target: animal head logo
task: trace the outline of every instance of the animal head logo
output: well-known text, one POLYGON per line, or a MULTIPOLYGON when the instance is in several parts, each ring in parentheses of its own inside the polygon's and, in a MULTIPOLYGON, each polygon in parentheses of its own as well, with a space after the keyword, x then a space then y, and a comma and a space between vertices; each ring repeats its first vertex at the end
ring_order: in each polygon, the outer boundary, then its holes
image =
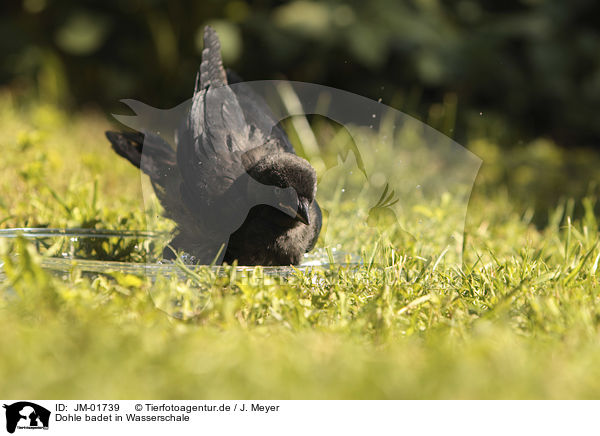
POLYGON ((50 416, 51 412, 45 408, 34 403, 25 401, 21 401, 8 405, 4 405, 6 417, 6 429, 8 433, 14 433, 16 429, 48 429, 50 416))

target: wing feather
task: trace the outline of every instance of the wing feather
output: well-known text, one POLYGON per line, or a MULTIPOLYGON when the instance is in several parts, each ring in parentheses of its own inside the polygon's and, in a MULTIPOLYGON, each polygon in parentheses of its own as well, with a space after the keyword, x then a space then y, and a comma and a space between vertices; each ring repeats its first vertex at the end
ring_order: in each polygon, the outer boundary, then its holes
POLYGON ((241 204, 246 193, 237 182, 245 175, 248 167, 266 155, 279 151, 295 152, 282 129, 278 126, 266 103, 249 87, 239 83, 229 87, 222 63, 218 38, 212 28, 206 28, 204 35, 204 51, 190 110, 177 135, 177 165, 182 177, 181 195, 189 208, 210 227, 214 224, 224 225, 222 220, 236 210, 236 204, 241 204))

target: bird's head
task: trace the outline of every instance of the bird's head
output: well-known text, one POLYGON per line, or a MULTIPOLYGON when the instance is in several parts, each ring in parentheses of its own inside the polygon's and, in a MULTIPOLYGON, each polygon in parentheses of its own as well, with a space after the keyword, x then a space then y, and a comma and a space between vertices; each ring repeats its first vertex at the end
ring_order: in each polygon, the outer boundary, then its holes
POLYGON ((263 157, 246 171, 256 183, 248 184, 249 197, 254 199, 257 204, 266 204, 286 214, 294 220, 310 225, 310 207, 315 198, 317 181, 316 172, 306 160, 292 153, 277 152, 263 157))

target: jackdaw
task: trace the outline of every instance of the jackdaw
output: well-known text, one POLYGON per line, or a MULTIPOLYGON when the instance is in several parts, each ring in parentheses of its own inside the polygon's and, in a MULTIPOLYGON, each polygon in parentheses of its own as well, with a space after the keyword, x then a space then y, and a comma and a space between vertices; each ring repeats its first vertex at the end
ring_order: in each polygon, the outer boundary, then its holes
MULTIPOLYGON (((316 172, 307 161, 297 155, 285 133, 278 125, 265 102, 249 88, 240 84, 229 86, 238 79, 223 69, 219 40, 214 30, 207 26, 204 32, 204 48, 191 104, 175 133, 176 151, 152 128, 137 132, 105 132, 114 150, 148 175, 167 216, 177 223, 177 233, 169 244, 175 251, 183 251, 197 263, 226 262, 230 264, 236 259, 240 265, 283 265, 298 264, 304 254, 314 247, 321 228, 322 214, 316 199, 316 172)), ((162 256, 169 259, 175 258, 172 250, 166 247, 162 256)))

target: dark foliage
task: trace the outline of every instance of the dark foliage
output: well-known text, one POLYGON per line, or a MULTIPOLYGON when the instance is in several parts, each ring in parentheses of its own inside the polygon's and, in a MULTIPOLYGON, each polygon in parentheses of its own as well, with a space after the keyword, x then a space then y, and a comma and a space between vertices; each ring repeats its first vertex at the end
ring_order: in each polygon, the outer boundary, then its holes
POLYGON ((26 0, 2 2, 0 24, 0 81, 27 94, 33 89, 38 97, 50 98, 77 107, 92 102, 107 112, 116 110, 120 98, 138 98, 160 107, 172 106, 188 98, 200 57, 202 27, 212 23, 223 39, 225 62, 248 80, 284 78, 326 84, 377 99, 417 116, 444 130, 444 124, 435 120, 451 117, 452 135, 463 141, 467 133, 490 128, 506 146, 538 136, 550 136, 565 145, 597 145, 600 131, 600 9, 594 0, 530 0, 499 2, 487 1, 411 1, 377 0, 365 2, 263 0, 250 3, 239 1, 105 1, 26 0), (457 101, 452 111, 441 101, 457 101))

